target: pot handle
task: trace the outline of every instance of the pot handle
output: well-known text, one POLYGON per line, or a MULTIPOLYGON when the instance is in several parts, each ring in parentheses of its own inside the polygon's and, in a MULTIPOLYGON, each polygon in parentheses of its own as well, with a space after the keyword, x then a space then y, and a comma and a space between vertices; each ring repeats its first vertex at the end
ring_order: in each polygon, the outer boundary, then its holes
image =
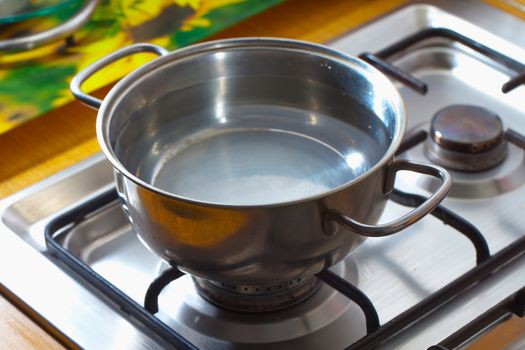
POLYGON ((29 50, 46 44, 53 41, 65 38, 71 35, 89 21, 97 6, 100 0, 85 0, 84 3, 78 12, 72 17, 58 26, 45 31, 25 36, 12 39, 0 40, 0 51, 23 50, 29 50))
POLYGON ((441 180, 441 183, 437 190, 424 202, 416 208, 400 218, 385 224, 371 225, 359 222, 337 211, 329 211, 324 214, 324 233, 329 234, 334 234, 334 223, 338 224, 353 232, 366 236, 373 237, 380 237, 389 235, 400 231, 408 227, 418 221, 437 207, 447 194, 452 186, 452 179, 449 173, 443 168, 438 166, 411 161, 404 160, 400 160, 394 162, 387 170, 384 192, 388 195, 392 192, 397 171, 406 170, 428 175, 433 176, 441 180))
POLYGON ((167 55, 169 51, 159 46, 145 43, 139 43, 122 48, 96 61, 77 74, 72 80, 70 84, 70 90, 76 98, 85 104, 98 110, 103 101, 84 92, 81 89, 82 84, 92 75, 106 66, 120 59, 133 54, 149 52, 162 56, 167 55))

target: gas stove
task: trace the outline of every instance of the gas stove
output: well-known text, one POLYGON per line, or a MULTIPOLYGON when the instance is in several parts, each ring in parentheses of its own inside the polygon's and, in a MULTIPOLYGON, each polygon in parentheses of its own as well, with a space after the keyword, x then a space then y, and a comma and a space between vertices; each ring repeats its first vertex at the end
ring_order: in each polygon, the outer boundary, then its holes
MULTIPOLYGON (((338 265, 310 279, 266 286, 245 286, 209 283, 181 273, 147 250, 132 231, 119 205, 113 182, 112 168, 102 155, 97 155, 0 202, 0 264, 5 267, 0 272, 3 290, 38 317, 39 321, 64 340, 84 348, 279 349, 369 349, 451 349, 463 346, 480 333, 513 314, 523 316, 525 305, 525 137, 524 87, 520 85, 525 67, 525 37, 516 37, 516 33, 525 33, 525 22, 487 5, 471 1, 437 1, 433 4, 412 4, 331 41, 328 45, 368 61, 396 82, 408 110, 408 132, 397 157, 441 164, 449 169, 455 182, 449 196, 431 215, 401 233, 381 238, 369 238, 338 265)), ((437 186, 425 176, 401 173, 380 222, 399 218, 437 186)))

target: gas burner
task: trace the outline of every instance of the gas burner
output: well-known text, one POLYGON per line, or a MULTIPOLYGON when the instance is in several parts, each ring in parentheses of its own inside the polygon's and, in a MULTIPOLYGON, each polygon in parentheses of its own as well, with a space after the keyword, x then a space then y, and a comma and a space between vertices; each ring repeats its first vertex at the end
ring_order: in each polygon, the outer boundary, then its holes
MULTIPOLYGON (((513 130, 504 130, 501 120, 498 116, 481 107, 458 105, 453 105, 440 110, 435 114, 431 122, 425 122, 417 124, 406 134, 405 141, 407 145, 399 155, 400 158, 426 162, 431 161, 447 168, 453 177, 453 186, 447 197, 477 199, 494 197, 517 189, 525 183, 525 137, 513 130), (461 122, 465 115, 465 111, 474 111, 466 117, 467 122, 461 122), (477 129, 473 133, 471 129, 477 129), (460 134, 466 137, 461 138, 460 134)), ((435 190, 436 183, 425 176, 415 176, 406 174, 400 177, 405 185, 415 184, 427 191, 435 190)))
POLYGON ((468 172, 484 171, 494 167, 503 162, 508 154, 508 145, 504 138, 504 130, 502 121, 498 115, 482 107, 471 105, 451 105, 440 110, 433 116, 430 128, 430 134, 425 145, 425 155, 435 163, 452 170, 468 172))
MULTIPOLYGON (((287 308, 270 312, 237 312, 220 307, 204 298, 193 278, 185 276, 167 285, 159 298, 159 311, 155 316, 180 333, 193 341, 198 348, 207 349, 270 349, 274 350, 297 349, 318 349, 327 348, 342 349, 352 342, 347 339, 358 339, 366 333, 363 314, 358 305, 325 283, 321 283, 318 289, 308 298, 287 308)), ((353 259, 349 258, 331 268, 334 273, 355 285, 359 283, 358 267, 353 259)), ((248 289, 247 293, 257 293, 256 289, 248 289)), ((311 283, 308 278, 304 283, 311 283)))
POLYGON ((264 285, 242 285, 211 281, 193 277, 196 287, 201 296, 215 305, 230 310, 248 312, 262 312, 279 310, 284 309, 297 304, 313 295, 319 288, 321 284, 319 280, 315 277, 295 279, 287 282, 264 285))

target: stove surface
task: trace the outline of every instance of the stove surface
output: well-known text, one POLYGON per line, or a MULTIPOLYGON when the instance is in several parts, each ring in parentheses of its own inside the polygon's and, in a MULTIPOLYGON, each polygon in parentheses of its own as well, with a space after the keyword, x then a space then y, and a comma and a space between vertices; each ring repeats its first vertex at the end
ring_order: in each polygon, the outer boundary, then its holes
MULTIPOLYGON (((13 233, 0 235, 0 264, 20 267, 0 270, 0 280, 4 286, 55 328, 84 348, 130 348, 151 349, 170 346, 165 340, 148 330, 86 283, 48 251, 43 234, 44 228, 55 217, 113 187, 112 169, 103 156, 98 155, 0 202, 0 230, 13 233)), ((287 309, 266 314, 238 313, 217 308, 199 297, 189 276, 183 276, 168 286, 161 294, 158 318, 201 348, 220 349, 258 349, 321 348, 329 342, 331 348, 346 348, 366 335, 365 318, 358 306, 326 284, 305 302, 287 309)), ((381 325, 389 322, 468 271, 476 265, 476 254, 471 242, 453 228, 432 217, 427 217, 407 230, 389 237, 369 239, 332 270, 362 290, 375 305, 381 325)), ((525 134, 525 116, 522 105, 525 95, 525 86, 504 95, 499 89, 514 73, 463 45, 444 40, 428 40, 397 54, 389 62, 428 84, 428 94, 421 95, 397 82, 408 112, 408 136, 420 130, 430 130, 430 120, 439 109, 452 104, 476 104, 495 112, 501 117, 504 126, 525 134)), ((330 42, 330 46, 353 55, 380 50, 406 36, 427 28, 442 27, 451 29, 480 42, 521 62, 525 62, 525 37, 516 38, 514 33, 525 33, 525 22, 478 2, 435 1, 436 7, 426 4, 408 6, 330 42), (496 24, 503 19, 507 25, 503 27, 496 24), (519 43, 521 48, 503 39, 519 43)), ((118 204, 114 202, 89 215, 60 236, 59 243, 92 269, 141 305, 148 286, 167 266, 144 247, 129 226, 118 204)), ((525 236, 525 151, 510 143, 507 157, 501 165, 483 172, 467 174, 453 171, 454 187, 443 205, 475 225, 486 239, 492 255, 525 236)), ((430 316, 382 344, 385 349, 424 349, 438 342, 525 286, 525 256, 520 256, 430 316)), ((436 185, 423 176, 401 172, 395 187, 411 193, 427 194, 436 185)), ((380 222, 386 222, 407 213, 407 208, 389 201, 380 222)), ((421 144, 403 153, 401 157, 428 162, 421 144)))

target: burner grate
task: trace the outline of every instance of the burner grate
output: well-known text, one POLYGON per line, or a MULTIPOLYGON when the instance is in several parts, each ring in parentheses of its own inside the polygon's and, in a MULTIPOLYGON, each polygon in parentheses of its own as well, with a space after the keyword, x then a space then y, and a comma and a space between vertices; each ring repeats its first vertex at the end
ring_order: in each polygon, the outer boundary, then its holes
POLYGON ((443 28, 429 28, 416 33, 374 54, 366 52, 359 55, 360 58, 374 66, 379 70, 417 92, 424 95, 428 89, 427 84, 410 74, 384 61, 395 54, 404 50, 415 44, 427 39, 436 37, 449 39, 462 44, 516 72, 517 75, 504 84, 501 89, 503 93, 508 93, 525 82, 525 66, 509 57, 476 41, 449 29, 443 28))
POLYGON ((402 331, 411 325, 424 318, 457 296, 465 292, 481 280, 487 277, 510 261, 525 253, 525 236, 516 241, 492 256, 484 262, 478 265, 460 277, 416 305, 380 327, 376 332, 369 334, 347 348, 347 350, 374 348, 389 338, 402 331))
MULTIPOLYGON (((372 303, 362 291, 334 273, 327 270, 317 274, 317 278, 328 284, 358 304, 366 315, 367 335, 348 348, 355 349, 377 345, 436 310, 503 265, 525 252, 525 237, 511 244, 493 256, 489 255, 488 248, 482 236, 476 228, 444 207, 440 207, 432 213, 445 223, 453 227, 470 239, 476 249, 478 265, 457 279, 387 323, 380 326, 376 310, 372 303)), ((184 274, 174 267, 167 270, 153 282, 147 293, 145 307, 141 306, 81 261, 59 243, 60 237, 90 214, 112 203, 118 198, 115 190, 110 190, 57 217, 49 223, 45 229, 46 242, 51 254, 71 268, 119 306, 125 312, 174 346, 181 349, 195 349, 197 347, 153 315, 158 309, 158 297, 163 288, 184 274)), ((410 206, 417 205, 422 198, 396 190, 391 199, 403 205, 410 206)))
POLYGON ((492 326, 496 322, 505 320, 509 318, 513 315, 520 317, 524 317, 525 311, 525 288, 523 288, 494 307, 485 314, 473 320, 467 325, 442 341, 437 345, 432 346, 427 350, 450 350, 459 347, 469 340, 473 338, 485 329, 492 326))
POLYGON ((185 274, 176 267, 170 267, 159 275, 151 284, 148 289, 145 296, 144 303, 144 307, 149 313, 154 314, 159 311, 158 302, 158 298, 163 289, 172 282, 177 279, 183 276, 185 274))
POLYGON ((59 260, 64 263, 121 308, 122 311, 131 316, 143 325, 174 346, 178 349, 185 350, 197 350, 198 348, 185 338, 162 322, 143 307, 88 266, 61 245, 57 239, 69 229, 81 221, 87 216, 96 211, 101 209, 117 200, 118 196, 115 189, 111 189, 58 216, 49 222, 44 229, 46 244, 50 253, 59 260))
MULTIPOLYGON (((490 254, 488 245, 485 239, 479 230, 473 225, 442 205, 440 205, 431 212, 432 215, 443 222, 444 224, 452 227, 471 241, 476 251, 476 262, 478 265, 486 261, 490 258, 490 254)), ((390 198, 395 202, 401 205, 412 207, 417 207, 427 199, 422 196, 406 193, 396 189, 393 190, 390 198)))

